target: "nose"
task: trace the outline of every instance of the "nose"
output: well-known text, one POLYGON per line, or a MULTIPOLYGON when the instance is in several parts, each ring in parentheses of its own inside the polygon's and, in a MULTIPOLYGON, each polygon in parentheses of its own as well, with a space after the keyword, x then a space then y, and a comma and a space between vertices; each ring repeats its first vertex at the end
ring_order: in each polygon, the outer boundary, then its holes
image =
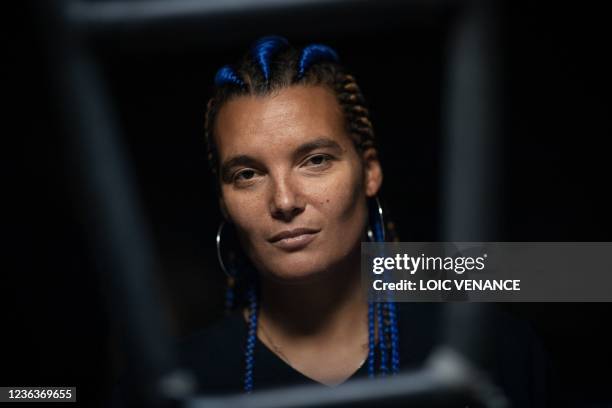
POLYGON ((270 212, 272 217, 285 222, 289 222, 304 211, 305 207, 305 203, 298 184, 291 180, 290 176, 286 175, 274 178, 271 195, 270 206, 270 212))

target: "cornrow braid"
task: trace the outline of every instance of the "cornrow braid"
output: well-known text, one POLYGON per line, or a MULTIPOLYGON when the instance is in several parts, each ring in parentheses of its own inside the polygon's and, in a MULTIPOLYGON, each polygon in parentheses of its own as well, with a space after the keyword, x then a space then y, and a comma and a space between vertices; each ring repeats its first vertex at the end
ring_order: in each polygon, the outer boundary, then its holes
POLYGON ((352 75, 341 72, 337 75, 336 86, 336 91, 338 99, 347 119, 348 129, 351 135, 356 138, 355 142, 358 148, 363 151, 368 148, 375 147, 375 141, 373 127, 370 118, 369 110, 366 107, 365 99, 355 79, 352 75))

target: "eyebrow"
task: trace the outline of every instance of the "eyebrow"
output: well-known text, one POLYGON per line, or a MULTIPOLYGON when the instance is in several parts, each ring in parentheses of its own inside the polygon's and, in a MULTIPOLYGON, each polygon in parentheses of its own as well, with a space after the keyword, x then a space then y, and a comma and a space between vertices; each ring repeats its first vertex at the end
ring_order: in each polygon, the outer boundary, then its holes
MULTIPOLYGON (((335 141, 326 137, 322 137, 303 144, 296 148, 292 155, 294 159, 301 157, 314 150, 324 148, 332 149, 337 151, 337 154, 341 154, 343 151, 342 147, 335 141)), ((236 155, 223 162, 220 168, 221 179, 225 182, 230 182, 230 172, 233 167, 241 166, 250 167, 255 167, 258 165, 258 161, 253 157, 246 155, 236 155)))

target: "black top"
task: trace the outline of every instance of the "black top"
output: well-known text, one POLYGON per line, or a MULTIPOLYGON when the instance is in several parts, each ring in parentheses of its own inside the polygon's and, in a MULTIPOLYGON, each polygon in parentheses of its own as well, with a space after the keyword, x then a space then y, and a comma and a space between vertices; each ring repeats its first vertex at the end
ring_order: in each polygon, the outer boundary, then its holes
MULTIPOLYGON (((493 351, 490 366, 486 368, 494 382, 503 388, 515 407, 545 407, 545 366, 541 345, 527 325, 495 308, 493 351)), ((200 392, 219 394, 243 391, 244 367, 244 351, 247 332, 247 325, 240 313, 235 313, 217 324, 192 335, 180 343, 179 349, 183 365, 192 370, 200 386, 200 392)), ((434 303, 398 303, 398 320, 400 344, 400 366, 402 371, 420 368, 430 353, 441 340, 439 325, 443 305, 434 303)), ((320 384, 291 367, 257 339, 254 352, 254 391, 281 385, 320 384)), ((351 378, 367 377, 367 361, 354 374, 351 378)))

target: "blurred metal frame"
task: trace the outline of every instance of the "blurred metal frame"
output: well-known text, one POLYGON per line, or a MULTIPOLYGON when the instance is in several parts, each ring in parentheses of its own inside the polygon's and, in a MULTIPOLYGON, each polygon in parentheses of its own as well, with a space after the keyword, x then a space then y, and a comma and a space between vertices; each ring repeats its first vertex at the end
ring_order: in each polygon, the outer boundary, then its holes
POLYGON ((466 395, 488 407, 508 406, 505 397, 480 376, 460 354, 475 362, 482 358, 481 346, 487 342, 480 325, 487 314, 478 308, 465 309, 449 304, 447 344, 461 353, 438 351, 422 371, 381 380, 351 382, 334 390, 303 387, 222 398, 194 397, 190 377, 178 367, 151 273, 158 264, 140 202, 132 181, 134 176, 124 154, 121 135, 91 44, 103 42, 112 47, 129 43, 138 48, 153 33, 178 43, 192 37, 177 34, 199 32, 203 42, 219 40, 218 33, 235 33, 226 38, 258 35, 262 24, 267 32, 289 28, 299 31, 304 20, 316 16, 318 26, 327 24, 338 29, 363 29, 365 16, 370 24, 406 20, 407 10, 456 8, 457 12, 449 40, 446 110, 447 125, 442 186, 445 202, 443 236, 448 241, 474 240, 483 241, 490 237, 495 214, 491 185, 499 135, 497 62, 492 57, 496 44, 493 0, 456 1, 274 0, 250 1, 246 0, 100 1, 93 2, 56 0, 40 4, 47 27, 47 40, 52 69, 61 98, 64 117, 86 200, 99 247, 107 261, 101 278, 110 281, 115 294, 112 300, 114 317, 123 329, 125 348, 135 364, 143 368, 139 396, 149 405, 168 399, 181 401, 187 406, 311 407, 408 402, 417 402, 422 406, 441 406, 466 395), (239 22, 248 21, 259 23, 235 29, 239 22), (456 329, 462 324, 481 328, 477 330, 456 329))
POLYGON ((334 30, 360 30, 377 25, 387 25, 411 20, 413 15, 422 16, 437 10, 446 10, 459 0, 378 0, 374 2, 370 0, 226 0, 182 0, 112 1, 80 1, 68 3, 66 17, 71 25, 90 40, 101 43, 112 42, 111 47, 121 44, 121 47, 140 47, 153 36, 164 41, 168 39, 172 45, 195 41, 200 43, 217 45, 240 38, 252 38, 257 35, 279 32, 299 36, 307 26, 319 33, 334 30))

